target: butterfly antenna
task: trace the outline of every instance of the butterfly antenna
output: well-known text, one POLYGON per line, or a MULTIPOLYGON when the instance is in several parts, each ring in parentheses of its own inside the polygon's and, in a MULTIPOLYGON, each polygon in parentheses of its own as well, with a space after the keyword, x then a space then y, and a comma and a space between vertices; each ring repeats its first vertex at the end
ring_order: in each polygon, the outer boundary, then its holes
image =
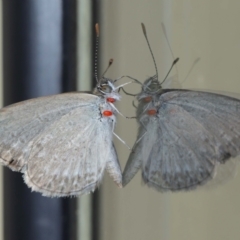
POLYGON ((96 41, 95 52, 94 67, 94 73, 96 81, 99 82, 98 75, 98 57, 99 41, 99 25, 97 22, 95 25, 96 37, 96 41))
POLYGON ((177 58, 173 61, 172 65, 169 70, 166 76, 162 82, 161 81, 161 86, 167 78, 173 67, 179 60, 179 58, 177 58))
POLYGON ((183 83, 186 81, 192 71, 195 66, 200 60, 199 56, 198 58, 195 59, 192 65, 185 78, 182 82, 183 83))
MULTIPOLYGON (((166 29, 164 23, 161 23, 162 29, 163 32, 167 42, 169 48, 173 59, 175 59, 175 57, 173 53, 173 51, 170 44, 167 34, 166 29)), ((175 65, 176 70, 177 74, 177 78, 179 81, 179 77, 177 65, 175 65)))
POLYGON ((112 64, 114 60, 111 58, 108 63, 108 65, 105 71, 103 72, 102 77, 104 76, 112 64))
POLYGON ((148 47, 150 51, 154 64, 155 68, 156 74, 157 81, 158 79, 158 72, 156 62, 151 48, 147 35, 146 29, 144 24, 142 22, 141 24, 143 33, 147 42, 148 47))

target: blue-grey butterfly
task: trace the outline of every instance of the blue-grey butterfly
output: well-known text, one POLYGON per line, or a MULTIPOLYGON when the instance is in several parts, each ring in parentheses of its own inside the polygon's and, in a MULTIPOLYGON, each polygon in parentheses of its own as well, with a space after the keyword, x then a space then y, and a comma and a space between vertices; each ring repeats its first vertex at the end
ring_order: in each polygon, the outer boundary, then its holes
MULTIPOLYGON (((214 171, 218 164, 224 164, 229 158, 234 157, 240 154, 240 100, 226 96, 207 92, 172 89, 162 89, 161 84, 158 80, 158 74, 146 80, 142 85, 142 92, 136 96, 139 102, 137 109, 137 120, 140 125, 137 140, 129 157, 123 173, 123 186, 125 186, 134 176, 141 167, 142 169, 142 177, 144 182, 149 186, 161 191, 168 191, 189 190, 205 183, 213 177, 214 171)), ((143 32, 149 46, 145 27, 142 23, 143 32)), ((177 63, 177 58, 173 64, 177 63)), ((153 56, 150 46, 149 47, 152 55, 153 56)), ((155 59, 153 58, 156 67, 155 59)))
MULTIPOLYGON (((29 187, 34 191, 40 192, 45 196, 57 197, 81 195, 94 191, 101 181, 105 168, 118 186, 122 187, 122 175, 118 159, 112 140, 113 131, 116 120, 115 115, 117 111, 113 103, 121 98, 118 92, 119 87, 115 87, 116 80, 113 80, 103 77, 98 80, 97 71, 95 71, 97 85, 93 94, 81 93, 68 93, 38 98, 11 105, 0 110, 0 162, 14 171, 19 171, 23 173, 24 180, 29 187)), ((97 42, 98 47, 99 30, 96 24, 97 42)))

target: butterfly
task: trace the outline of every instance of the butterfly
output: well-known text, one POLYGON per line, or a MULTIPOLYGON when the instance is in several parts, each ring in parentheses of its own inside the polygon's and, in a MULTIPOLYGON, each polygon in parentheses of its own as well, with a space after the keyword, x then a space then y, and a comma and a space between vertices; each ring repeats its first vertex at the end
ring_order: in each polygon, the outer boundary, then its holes
MULTIPOLYGON (((219 164, 223 164, 230 158, 240 155, 240 100, 223 95, 207 92, 173 89, 163 89, 156 73, 156 75, 147 79, 142 85, 142 92, 136 96, 139 102, 136 117, 139 124, 138 137, 123 172, 123 186, 129 183, 141 167, 143 181, 150 187, 152 187, 159 191, 176 191, 193 189, 213 178, 216 169, 219 164)), ((149 44, 144 24, 142 24, 142 28, 153 58, 156 69, 156 64, 149 44)), ((172 66, 179 60, 176 58, 172 66)))
MULTIPOLYGON (((25 183, 34 191, 40 192, 45 196, 56 197, 73 196, 86 194, 95 190, 100 184, 105 168, 116 184, 120 187, 122 186, 122 175, 116 151, 112 141, 113 130, 116 120, 116 114, 117 110, 114 106, 114 102, 120 100, 118 89, 115 85, 117 80, 113 80, 103 77, 98 80, 96 68, 95 69, 95 76, 97 81, 97 85, 93 94, 81 93, 67 93, 33 99, 14 104, 0 109, 0 162, 14 171, 18 171, 23 173, 25 183)), ((97 44, 99 36, 99 28, 96 24, 97 38, 97 44)))

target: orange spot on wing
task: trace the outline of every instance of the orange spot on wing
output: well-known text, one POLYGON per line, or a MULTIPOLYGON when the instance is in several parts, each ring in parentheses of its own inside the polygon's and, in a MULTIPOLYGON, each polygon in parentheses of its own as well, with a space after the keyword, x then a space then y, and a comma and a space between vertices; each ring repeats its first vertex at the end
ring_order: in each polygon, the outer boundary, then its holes
POLYGON ((103 111, 103 115, 107 117, 112 116, 113 115, 112 111, 108 110, 104 110, 106 111, 103 111))
POLYGON ((116 101, 114 98, 109 98, 111 97, 107 98, 107 101, 113 103, 116 101))
POLYGON ((144 99, 145 102, 151 102, 152 101, 152 97, 150 96, 146 97, 144 99))
POLYGON ((147 112, 148 115, 156 115, 157 112, 156 109, 149 109, 147 112))

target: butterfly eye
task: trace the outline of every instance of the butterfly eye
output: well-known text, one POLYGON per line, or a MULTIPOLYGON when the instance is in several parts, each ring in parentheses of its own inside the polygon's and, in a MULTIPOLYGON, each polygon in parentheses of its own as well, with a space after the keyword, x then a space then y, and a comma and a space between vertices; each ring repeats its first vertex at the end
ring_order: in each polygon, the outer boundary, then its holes
POLYGON ((98 90, 104 94, 109 93, 113 92, 112 91, 111 85, 110 87, 108 84, 101 84, 98 88, 98 90))
POLYGON ((161 89, 161 87, 158 82, 154 81, 154 83, 153 81, 149 87, 151 91, 159 91, 157 90, 161 89))

